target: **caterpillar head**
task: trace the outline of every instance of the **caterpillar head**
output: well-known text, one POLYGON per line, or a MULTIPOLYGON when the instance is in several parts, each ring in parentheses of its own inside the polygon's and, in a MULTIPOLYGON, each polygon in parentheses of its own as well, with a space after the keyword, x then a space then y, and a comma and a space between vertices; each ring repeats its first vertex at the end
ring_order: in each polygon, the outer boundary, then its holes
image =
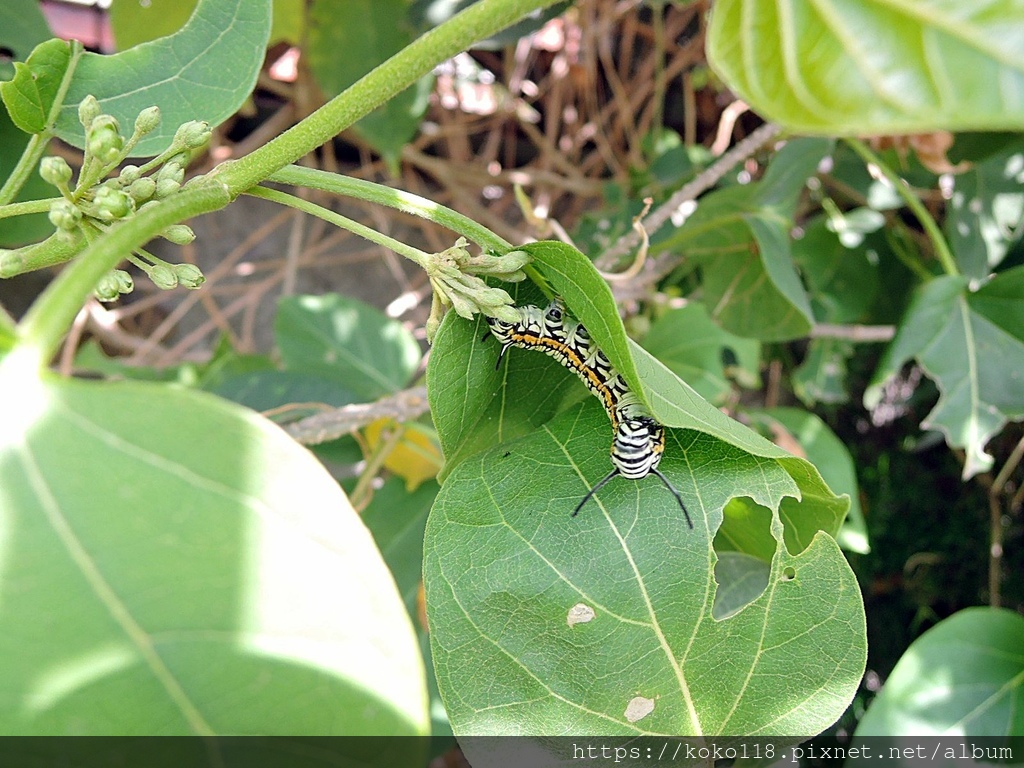
POLYGON ((490 333, 501 345, 508 345, 512 343, 512 332, 517 328, 517 323, 512 323, 493 317, 487 317, 486 320, 488 324, 490 333))
POLYGON ((665 437, 663 426, 650 416, 642 415, 623 418, 618 422, 611 450, 611 462, 621 476, 631 479, 640 479, 657 469, 664 451, 665 437))

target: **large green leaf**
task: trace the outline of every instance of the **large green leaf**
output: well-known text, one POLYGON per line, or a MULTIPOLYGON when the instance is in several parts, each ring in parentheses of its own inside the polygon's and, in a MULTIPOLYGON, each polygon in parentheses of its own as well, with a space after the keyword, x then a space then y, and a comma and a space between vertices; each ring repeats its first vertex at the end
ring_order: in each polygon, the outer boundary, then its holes
POLYGON ((857 727, 855 737, 942 736, 957 737, 1024 736, 1024 618, 1012 611, 986 608, 968 608, 944 620, 915 640, 905 652, 857 727))
POLYGON ((723 622, 712 617, 716 591, 711 536, 721 523, 724 503, 740 493, 763 507, 775 508, 796 489, 789 473, 774 460, 756 457, 711 436, 672 429, 662 468, 685 497, 696 527, 690 531, 675 500, 655 478, 611 481, 577 517, 569 516, 579 497, 608 470, 606 418, 594 401, 564 413, 541 430, 463 461, 445 482, 427 523, 424 568, 432 647, 439 684, 455 733, 730 735, 818 733, 841 715, 857 688, 865 662, 864 618, 857 582, 833 540, 820 535, 798 556, 783 547, 783 524, 777 515, 770 515, 770 532, 775 544, 768 586, 758 598, 723 622))
POLYGON ((1024 267, 1018 267, 998 275, 975 293, 968 291, 966 278, 946 276, 931 280, 917 292, 864 397, 865 406, 872 408, 880 399, 884 383, 898 372, 903 364, 914 357, 943 393, 937 404, 921 426, 942 429, 950 446, 965 449, 964 477, 968 478, 991 467, 994 459, 984 451, 986 443, 1007 421, 1024 418, 1024 387, 1021 382, 1024 364, 1024 267))
POLYGON ((16 352, 0 363, 0 425, 0 527, 4 532, 0 564, 0 731, 12 734, 418 734, 427 728, 423 670, 415 635, 393 581, 369 535, 336 484, 311 456, 263 418, 210 395, 163 385, 40 379, 22 372, 16 352))
POLYGON ((925 132, 940 129, 1019 129, 1024 122, 1024 60, 1020 21, 1024 8, 1020 0, 968 3, 957 0, 925 0, 893 3, 876 0, 833 0, 829 2, 752 3, 745 0, 721 0, 714 5, 707 43, 708 59, 727 84, 759 113, 797 132, 857 135, 925 132))
MULTIPOLYGON (((383 61, 412 42, 416 34, 408 17, 408 3, 404 0, 315 0, 311 5, 307 46, 308 65, 317 82, 328 97, 335 96, 383 61)), ((358 122, 354 128, 362 137, 391 161, 396 162, 402 147, 413 138, 425 113, 433 81, 432 77, 427 77, 358 122)))
POLYGON ((283 363, 291 372, 310 373, 333 380, 357 396, 367 399, 375 399, 407 386, 422 357, 418 344, 407 329, 372 306, 337 294, 326 295, 287 297, 280 302, 274 326, 276 339, 283 363))
POLYGON ((1001 263, 1011 247, 1020 240, 1024 227, 1024 143, 1017 141, 1008 148, 965 171, 954 176, 955 184, 945 225, 946 233, 958 264, 965 275, 977 280, 982 280, 1001 263))
MULTIPOLYGON (((753 455, 777 461, 790 474, 794 499, 783 504, 787 544, 793 552, 803 551, 818 530, 836 534, 848 504, 828 490, 815 469, 736 422, 702 399, 694 390, 650 354, 627 338, 607 285, 582 253, 563 243, 541 242, 522 247, 534 257, 533 263, 582 322, 616 368, 648 403, 654 416, 665 426, 693 430, 714 436, 753 455)), ((530 350, 511 350, 500 372, 491 368, 499 347, 492 339, 483 339, 483 321, 472 324, 455 317, 447 317, 436 337, 427 372, 431 411, 446 460, 445 477, 470 456, 495 444, 533 431, 586 392, 574 375, 546 356, 530 350)), ((768 529, 768 510, 736 504, 722 535, 732 548, 769 559, 775 548, 768 529)), ((538 292, 525 287, 517 289, 517 304, 541 302, 538 292)), ((606 425, 606 448, 612 441, 610 428, 606 425)))
POLYGON ((57 124, 57 136, 79 147, 84 145, 84 133, 77 114, 78 103, 87 95, 95 95, 106 113, 112 114, 129 134, 140 110, 156 105, 160 107, 162 119, 159 128, 140 141, 133 151, 133 156, 156 155, 168 146, 178 126, 189 120, 204 120, 216 126, 233 114, 250 95, 263 61, 271 24, 271 0, 202 0, 187 24, 172 35, 147 42, 113 55, 85 54, 79 62, 57 124))

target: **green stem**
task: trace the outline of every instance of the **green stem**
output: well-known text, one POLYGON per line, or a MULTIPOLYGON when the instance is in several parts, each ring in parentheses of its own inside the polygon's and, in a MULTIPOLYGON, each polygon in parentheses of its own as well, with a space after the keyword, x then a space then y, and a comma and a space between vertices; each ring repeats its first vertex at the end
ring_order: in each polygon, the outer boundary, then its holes
POLYGON ((431 221, 467 238, 485 250, 504 252, 512 248, 510 243, 468 217, 420 196, 372 182, 301 166, 289 165, 269 177, 268 181, 310 188, 386 206, 431 221))
POLYGON ((45 131, 39 134, 32 135, 17 164, 0 190, 0 205, 5 205, 11 202, 22 188, 33 170, 38 164, 52 135, 45 131))
POLYGON ((471 43, 494 34, 531 12, 552 5, 556 0, 480 0, 411 43, 298 124, 242 159, 226 162, 211 174, 227 185, 233 197, 246 191, 286 165, 294 162, 315 148, 322 145, 377 107, 386 102, 432 71, 437 64, 463 51, 471 43))
POLYGON ((845 142, 867 163, 876 166, 903 199, 923 227, 945 272, 956 277, 960 274, 946 240, 934 219, 920 200, 912 191, 906 181, 897 175, 864 143, 858 139, 848 138, 845 142))
POLYGON ((60 197, 55 197, 38 200, 33 200, 13 203, 0 207, 0 219, 16 216, 48 212, 51 204, 63 198, 60 197))
POLYGON ((44 368, 57 349, 64 334, 82 305, 83 300, 95 287, 100 278, 117 265, 125 256, 155 237, 168 226, 194 216, 223 208, 231 200, 224 185, 205 179, 186 186, 179 192, 118 225, 84 249, 81 254, 43 293, 33 304, 22 321, 19 335, 25 346, 32 349, 39 368, 44 368))
POLYGON ((301 122, 244 158, 221 164, 205 178, 185 186, 180 192, 142 211, 84 249, 79 258, 56 279, 30 308, 21 325, 20 336, 39 367, 45 367, 84 301, 100 279, 124 257, 168 227, 199 214, 217 210, 276 171, 318 147, 431 71, 434 66, 464 50, 469 44, 492 35, 531 12, 551 5, 556 0, 481 0, 410 44, 301 122))
POLYGON ((259 186, 249 190, 246 194, 279 203, 313 215, 406 257, 425 269, 429 258, 428 254, 376 231, 366 226, 314 203, 281 191, 259 186))

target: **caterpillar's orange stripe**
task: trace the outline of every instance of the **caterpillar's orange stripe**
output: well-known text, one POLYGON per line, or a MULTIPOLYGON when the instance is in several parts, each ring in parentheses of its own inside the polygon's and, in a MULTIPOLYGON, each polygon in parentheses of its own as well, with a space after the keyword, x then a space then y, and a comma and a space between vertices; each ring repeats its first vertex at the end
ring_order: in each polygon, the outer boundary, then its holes
POLYGON ((547 336, 540 336, 533 334, 513 331, 508 334, 515 345, 526 348, 539 347, 560 353, 561 357, 560 362, 574 370, 587 386, 601 399, 614 427, 618 422, 618 415, 616 411, 618 399, 605 380, 596 369, 587 366, 584 361, 574 349, 559 339, 547 336))

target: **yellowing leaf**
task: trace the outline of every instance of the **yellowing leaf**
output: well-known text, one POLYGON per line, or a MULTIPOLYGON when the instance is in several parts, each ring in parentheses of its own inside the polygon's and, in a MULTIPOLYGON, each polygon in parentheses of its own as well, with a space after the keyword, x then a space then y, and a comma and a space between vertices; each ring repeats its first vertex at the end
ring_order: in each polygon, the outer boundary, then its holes
MULTIPOLYGON (((423 482, 437 476, 443 462, 435 437, 422 426, 414 423, 405 424, 404 431, 397 446, 391 451, 384 463, 385 468, 406 481, 406 490, 412 492, 423 482)), ((398 426, 393 419, 385 418, 373 422, 365 428, 364 435, 370 450, 375 450, 381 442, 383 435, 398 426)))

